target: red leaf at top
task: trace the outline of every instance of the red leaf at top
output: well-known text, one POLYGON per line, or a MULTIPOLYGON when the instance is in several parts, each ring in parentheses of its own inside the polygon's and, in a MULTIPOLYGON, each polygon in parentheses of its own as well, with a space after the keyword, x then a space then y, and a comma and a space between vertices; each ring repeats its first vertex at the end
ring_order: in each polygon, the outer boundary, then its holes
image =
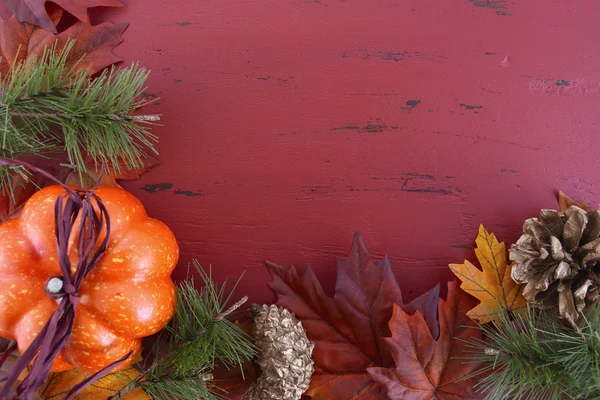
MULTIPOLYGON (((33 56, 41 56, 45 48, 52 45, 58 40, 57 49, 61 50, 69 39, 76 40, 67 60, 68 64, 78 63, 79 68, 89 68, 91 74, 123 60, 113 53, 113 49, 123 41, 121 37, 128 24, 115 24, 107 22, 94 26, 81 22, 77 22, 58 35, 30 24, 20 22, 13 16, 6 20, 0 20, 0 74, 5 74, 8 70, 10 65, 33 56)), ((52 13, 53 19, 59 20, 63 11, 55 7, 52 13)))
MULTIPOLYGON (((40 27, 50 32, 57 33, 55 24, 46 9, 46 4, 48 0, 3 0, 6 7, 17 17, 20 22, 26 22, 40 27)), ((111 6, 118 7, 123 6, 122 0, 51 0, 56 4, 74 16, 81 21, 89 24, 88 8, 100 6, 111 6)))
POLYGON ((457 382, 481 367, 475 363, 470 363, 460 357, 464 357, 467 346, 466 341, 473 338, 481 339, 481 330, 465 315, 476 303, 469 295, 459 289, 457 280, 448 284, 448 293, 446 301, 439 299, 439 313, 440 335, 436 341, 427 326, 422 315, 418 312, 410 316, 398 306, 395 306, 389 326, 393 336, 385 339, 395 361, 395 368, 369 368, 369 372, 375 381, 383 387, 390 400, 452 400, 481 398, 472 387, 478 380, 472 378, 457 382))
MULTIPOLYGON (((270 285, 278 297, 277 305, 284 307, 295 313, 306 329, 308 338, 315 343, 313 358, 315 362, 315 373, 312 378, 310 388, 306 393, 314 399, 343 400, 377 400, 387 398, 365 369, 371 367, 391 367, 395 364, 383 338, 389 335, 388 321, 391 317, 393 304, 403 304, 400 290, 393 274, 387 257, 378 265, 373 262, 357 232, 348 258, 344 260, 336 259, 338 272, 335 297, 331 298, 325 295, 321 286, 309 266, 301 277, 294 266, 290 269, 266 262, 273 279, 270 285)), ((407 312, 421 311, 433 331, 437 330, 436 309, 439 291, 437 287, 404 307, 407 312)))
MULTIPOLYGON (((19 216, 24 205, 33 194, 40 189, 55 183, 54 181, 41 174, 36 172, 31 172, 26 179, 20 173, 13 173, 10 178, 10 189, 12 192, 12 197, 8 191, 4 192, 0 191, 0 223, 19 216)), ((49 171, 61 181, 66 177, 66 169, 62 168, 57 168, 49 171)))
POLYGON ((92 188, 98 184, 102 186, 120 186, 116 180, 135 180, 139 179, 141 175, 148 171, 153 167, 160 164, 160 160, 148 154, 144 153, 141 158, 142 165, 137 168, 129 168, 125 165, 120 165, 118 169, 113 166, 109 166, 105 169, 104 174, 100 176, 101 170, 90 156, 84 161, 88 169, 80 174, 73 170, 66 178, 64 183, 85 188, 92 188))

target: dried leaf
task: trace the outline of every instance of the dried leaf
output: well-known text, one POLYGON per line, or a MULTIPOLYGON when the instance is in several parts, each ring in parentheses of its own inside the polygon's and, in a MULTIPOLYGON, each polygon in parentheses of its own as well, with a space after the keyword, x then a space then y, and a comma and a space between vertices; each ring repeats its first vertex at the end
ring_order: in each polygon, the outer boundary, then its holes
POLYGON ((473 338, 481 339, 481 330, 476 328, 476 324, 464 315, 473 304, 473 299, 458 289, 458 285, 455 281, 448 284, 448 293, 446 301, 440 299, 438 307, 440 334, 437 340, 433 337, 422 316, 419 312, 409 316, 400 306, 395 306, 390 325, 392 336, 385 339, 395 361, 395 368, 368 368, 369 372, 375 381, 383 387, 389 399, 394 400, 452 400, 481 398, 472 387, 478 380, 472 378, 459 381, 476 371, 480 366, 463 359, 467 345, 466 341, 473 338))
MULTIPOLYGON (((76 396, 73 400, 90 400, 105 399, 117 393, 117 392, 139 376, 140 372, 134 369, 131 368, 107 375, 85 389, 76 396)), ((64 398, 64 395, 73 387, 88 377, 88 374, 80 372, 75 369, 72 369, 67 371, 51 374, 46 384, 40 391, 40 397, 45 400, 64 398)), ((137 388, 121 398, 124 400, 152 400, 141 388, 137 388)))
MULTIPOLYGON (((95 73, 110 65, 123 60, 112 52, 123 41, 121 37, 128 24, 115 24, 108 22, 93 26, 83 22, 77 22, 61 33, 56 35, 49 31, 27 23, 20 23, 14 15, 6 20, 0 20, 0 74, 6 74, 11 64, 35 56, 41 56, 45 47, 53 45, 58 40, 57 49, 61 50, 69 39, 75 40, 73 48, 66 63, 73 65, 79 62, 78 67, 83 68, 89 68, 91 74, 95 73)), ((52 16, 55 20, 60 20, 63 11, 55 7, 52 16)))
MULTIPOLYGON (((313 354, 315 368, 310 387, 306 394, 315 399, 344 400, 377 400, 386 398, 381 389, 373 380, 366 370, 370 367, 393 367, 393 359, 382 337, 389 335, 388 321, 392 317, 393 304, 403 304, 400 290, 387 257, 379 265, 374 263, 364 245, 360 236, 357 232, 348 258, 344 260, 336 259, 338 272, 335 298, 327 297, 309 265, 301 277, 294 266, 290 269, 266 262, 273 279, 270 286, 277 295, 277 304, 290 310, 302 321, 309 339, 315 343, 313 354)), ((411 313, 419 310, 437 338, 438 324, 436 320, 438 291, 437 287, 404 307, 405 311, 411 313)))
MULTIPOLYGON (((12 368, 20 356, 18 350, 9 351, 12 349, 8 348, 14 343, 3 338, 0 338, 0 358, 6 358, 0 366, 0 380, 7 378, 11 373, 12 368)), ((16 394, 14 389, 9 392, 9 396, 6 398, 13 398, 16 394)), ((4 386, 0 382, 0 387, 4 386)))
MULTIPOLYGON (((56 33, 56 26, 46 9, 47 0, 3 0, 6 7, 22 22, 26 22, 40 27, 51 32, 56 33)), ((52 0, 52 2, 58 5, 81 21, 89 24, 88 8, 101 6, 114 7, 118 7, 123 6, 122 0, 52 0)))
POLYGON ((514 282, 511 277, 511 271, 512 267, 507 264, 505 242, 499 243, 494 234, 487 232, 483 225, 480 225, 476 243, 475 253, 481 265, 480 269, 467 260, 462 264, 450 264, 451 271, 462 281, 461 288, 479 300, 480 304, 468 312, 467 315, 483 324, 492 321, 499 321, 499 313, 505 310, 513 311, 522 310, 526 307, 526 301, 522 294, 522 286, 514 282))
POLYGON ((254 362, 246 361, 243 365, 242 369, 227 367, 219 365, 213 370, 214 380, 210 382, 217 387, 217 392, 222 395, 231 400, 242 400, 244 394, 247 390, 256 380, 260 374, 260 368, 254 362))
POLYGON ((584 202, 577 202, 571 198, 561 191, 559 191, 557 196, 560 209, 559 211, 562 212, 566 211, 569 208, 574 205, 581 208, 586 211, 588 211, 588 205, 584 202))
MULTIPOLYGON (((10 219, 18 217, 24 204, 34 193, 40 189, 56 182, 38 173, 30 173, 26 179, 18 173, 13 173, 11 183, 13 198, 9 194, 9 190, 5 193, 0 193, 0 223, 10 219)), ((94 187, 100 177, 100 171, 94 167, 93 163, 90 159, 87 163, 90 167, 86 172, 82 174, 82 178, 70 168, 64 167, 48 169, 58 180, 67 184, 88 189, 94 187)), ((145 155, 143 160, 144 166, 136 169, 129 169, 121 167, 119 173, 113 168, 108 168, 106 173, 101 177, 100 185, 105 186, 121 186, 115 181, 120 180, 134 180, 139 179, 140 175, 147 171, 153 166, 158 165, 161 161, 151 156, 145 155)))
POLYGON ((120 180, 138 180, 142 174, 150 170, 150 168, 159 164, 159 160, 145 153, 142 160, 144 166, 134 169, 130 169, 124 166, 119 166, 118 170, 112 166, 106 169, 104 174, 100 176, 101 171, 96 165, 92 159, 88 158, 86 162, 88 169, 80 175, 79 173, 72 171, 67 178, 65 183, 86 189, 93 188, 98 183, 102 186, 121 186, 115 181, 120 180))
POLYGON ((0 192, 0 224, 10 219, 18 217, 25 202, 38 190, 53 183, 51 180, 41 174, 35 173, 30 174, 27 179, 15 172, 11 177, 12 197, 8 194, 11 192, 7 189, 5 193, 0 192))

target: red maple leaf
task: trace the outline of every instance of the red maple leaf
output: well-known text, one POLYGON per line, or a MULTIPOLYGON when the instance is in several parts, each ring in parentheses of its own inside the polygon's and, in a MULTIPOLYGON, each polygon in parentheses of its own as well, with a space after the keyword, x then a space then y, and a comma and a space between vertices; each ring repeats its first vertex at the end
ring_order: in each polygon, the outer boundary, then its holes
MULTIPOLYGON (((50 32, 57 33, 55 23, 47 11, 46 6, 47 0, 3 0, 6 7, 22 22, 26 22, 40 27, 50 32)), ((102 6, 110 6, 119 7, 123 5, 122 0, 51 0, 56 4, 80 20, 89 25, 89 21, 88 8, 102 6)))
POLYGON ((104 172, 101 177, 101 166, 96 163, 92 158, 88 156, 85 161, 87 169, 79 173, 73 170, 66 178, 64 183, 89 189, 98 184, 102 186, 120 186, 116 180, 135 180, 139 179, 141 175, 148 171, 153 167, 160 164, 160 160, 144 152, 141 157, 142 166, 135 168, 129 168, 124 164, 117 166, 106 166, 104 172))
MULTIPOLYGON (((87 160, 88 169, 81 174, 81 180, 79 174, 67 167, 51 168, 47 170, 56 177, 58 181, 71 185, 89 189, 99 184, 103 186, 120 186, 116 180, 136 180, 144 173, 154 166, 160 164, 159 160, 144 153, 142 160, 143 166, 135 169, 130 169, 125 166, 121 166, 119 172, 112 167, 106 168, 104 174, 100 179, 100 170, 95 165, 91 159, 87 160)), ((12 173, 10 177, 10 192, 8 188, 5 192, 0 192, 0 223, 19 216, 22 208, 29 198, 38 190, 49 185, 56 184, 56 182, 37 172, 32 172, 26 178, 22 175, 18 173, 12 173)))
POLYGON ((474 399, 482 397, 474 391, 473 386, 478 380, 473 378, 462 380, 481 367, 477 364, 463 359, 468 339, 481 338, 481 331, 465 314, 476 304, 471 297, 460 289, 457 281, 448 283, 448 293, 446 301, 440 299, 438 309, 440 333, 437 339, 432 334, 419 311, 410 316, 399 306, 395 306, 392 319, 389 324, 392 336, 385 339, 394 359, 395 367, 389 369, 376 367, 367 369, 374 380, 382 386, 389 399, 394 400, 447 400, 474 399))
MULTIPOLYGON (((123 41, 121 37, 128 25, 105 22, 95 26, 78 21, 62 32, 56 35, 51 32, 28 23, 20 23, 14 15, 6 20, 0 20, 0 74, 6 74, 11 64, 35 56, 41 56, 45 48, 57 42, 57 50, 61 50, 69 39, 76 40, 66 62, 71 65, 78 63, 78 68, 89 68, 91 74, 95 73, 110 65, 123 60, 113 53, 113 49, 123 41)), ((59 21, 63 14, 63 10, 57 7, 53 7, 51 12, 53 20, 59 21)))
MULTIPOLYGON (((37 191, 42 188, 55 183, 54 181, 43 175, 37 172, 23 172, 28 174, 26 179, 21 173, 12 172, 9 178, 10 181, 5 191, 0 191, 0 223, 19 216, 24 205, 29 198, 37 191)), ((61 181, 66 178, 67 172, 66 168, 61 167, 59 168, 50 168, 49 172, 55 176, 61 181)))
MULTIPOLYGON (((315 362, 315 371, 307 394, 315 399, 346 400, 350 399, 373 400, 386 399, 385 395, 366 370, 371 367, 393 367, 394 363, 389 349, 384 340, 390 333, 388 326, 394 304, 403 304, 400 289, 392 271, 387 257, 379 264, 374 263, 364 245, 360 236, 357 232, 348 258, 344 260, 336 259, 338 273, 334 299, 325 295, 321 286, 309 266, 301 277, 294 266, 290 269, 266 262, 273 279, 270 286, 277 295, 277 304, 290 310, 302 321, 309 339, 315 343, 313 358, 315 362)), ((419 309, 433 333, 439 328, 436 318, 439 286, 409 304, 403 306, 406 312, 412 313, 419 309)))

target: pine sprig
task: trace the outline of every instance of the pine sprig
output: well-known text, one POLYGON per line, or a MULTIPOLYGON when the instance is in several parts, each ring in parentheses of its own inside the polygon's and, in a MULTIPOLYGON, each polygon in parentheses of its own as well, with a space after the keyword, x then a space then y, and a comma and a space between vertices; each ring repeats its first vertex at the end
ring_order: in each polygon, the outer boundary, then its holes
POLYGON ((229 368, 242 368, 243 363, 256 355, 256 350, 250 336, 228 319, 247 301, 247 296, 231 306, 227 306, 233 294, 233 290, 227 292, 226 283, 218 286, 200 266, 196 260, 192 262, 203 282, 203 287, 199 290, 195 287, 193 278, 181 282, 177 289, 177 302, 173 321, 165 330, 160 341, 168 343, 168 350, 155 358, 148 369, 141 375, 139 380, 133 382, 110 399, 115 400, 137 387, 141 387, 153 398, 160 400, 179 398, 217 400, 226 398, 221 390, 211 382, 213 378, 212 371, 217 363, 229 368))
POLYGON ((561 399, 600 399, 600 305, 594 305, 589 309, 576 329, 566 324, 553 311, 529 309, 527 313, 516 315, 502 314, 499 322, 480 326, 486 339, 471 341, 467 359, 483 363, 484 367, 472 375, 481 376, 477 388, 486 394, 486 400, 498 400, 510 398, 530 400, 561 399))
MULTIPOLYGON (((142 154, 145 148, 155 152, 153 145, 157 138, 149 130, 149 125, 160 118, 156 115, 148 116, 134 116, 133 112, 148 102, 138 100, 145 88, 148 71, 135 63, 126 68, 104 70, 97 78, 90 79, 88 70, 79 68, 77 64, 66 63, 75 42, 69 42, 61 51, 55 46, 46 48, 41 57, 35 57, 13 64, 6 75, 0 77, 0 133, 1 153, 2 157, 17 158, 31 155, 46 156, 61 149, 65 151, 70 165, 80 173, 86 170, 85 160, 88 156, 98 165, 107 163, 118 172, 121 167, 136 168, 143 166, 142 154)), ((6 192, 7 187, 2 178, 7 176, 5 171, 0 173, 0 184, 6 192)))
POLYGON ((211 369, 215 366, 213 361, 218 360, 228 367, 237 366, 241 367, 244 361, 252 357, 254 353, 254 348, 249 341, 249 336, 233 323, 225 318, 239 306, 228 312, 225 308, 231 297, 232 292, 225 298, 225 285, 219 286, 196 264, 196 268, 204 284, 203 288, 199 291, 195 289, 193 279, 182 282, 179 287, 177 303, 173 324, 167 328, 170 334, 170 346, 174 350, 166 362, 175 366, 171 372, 175 376, 184 375, 189 371, 199 370, 207 366, 211 369))
POLYGON ((180 380, 170 379, 153 382, 143 382, 142 387, 151 398, 155 400, 192 399, 215 400, 223 400, 227 398, 218 393, 216 388, 201 377, 197 377, 186 380, 180 380))

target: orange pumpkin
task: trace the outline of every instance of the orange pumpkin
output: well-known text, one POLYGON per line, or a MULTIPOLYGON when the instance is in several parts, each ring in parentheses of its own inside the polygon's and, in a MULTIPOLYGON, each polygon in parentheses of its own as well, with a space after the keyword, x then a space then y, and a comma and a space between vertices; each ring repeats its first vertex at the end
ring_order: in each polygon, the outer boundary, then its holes
MULTIPOLYGON (((63 350, 52 366, 52 371, 62 371, 75 367, 80 370, 90 372, 97 371, 121 358, 132 350, 133 354, 128 360, 133 360, 141 348, 141 339, 159 331, 168 323, 174 311, 175 288, 170 276, 177 262, 179 251, 175 237, 168 227, 158 220, 149 218, 141 202, 128 192, 118 187, 99 187, 96 192, 106 206, 111 222, 111 233, 107 252, 81 284, 72 334, 63 350)), ((66 192, 61 186, 50 186, 39 191, 26 203, 19 218, 0 224, 0 336, 17 341, 21 354, 25 351, 55 310, 58 303, 46 294, 47 284, 50 278, 60 276, 56 245, 54 208, 57 197, 66 192)), ((77 228, 69 239, 69 256, 73 269, 77 259, 77 228)))

